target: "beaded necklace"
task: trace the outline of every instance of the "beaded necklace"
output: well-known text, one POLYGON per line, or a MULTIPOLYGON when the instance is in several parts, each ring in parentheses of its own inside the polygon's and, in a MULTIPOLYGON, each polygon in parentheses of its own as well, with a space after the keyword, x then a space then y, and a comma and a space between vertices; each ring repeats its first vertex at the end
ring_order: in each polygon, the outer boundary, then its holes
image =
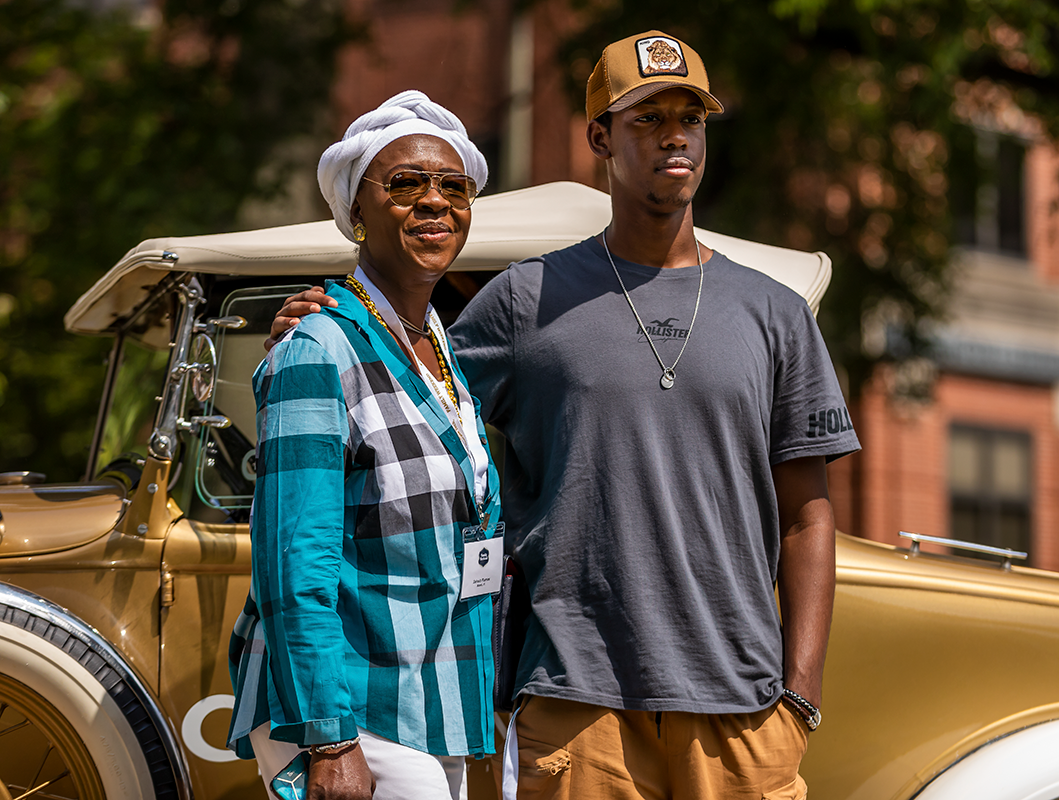
MULTIPOLYGON (((484 482, 481 491, 478 486, 479 471, 484 469, 483 462, 487 462, 487 455, 483 447, 477 445, 477 436, 469 443, 463 429, 464 424, 450 368, 445 358, 434 326, 429 318, 424 332, 431 340, 443 378, 444 389, 413 352, 411 357, 423 367, 424 382, 429 384, 433 393, 452 422, 452 428, 457 434, 474 465, 475 479, 475 487, 471 494, 483 526, 488 524, 489 516, 484 512, 483 502, 484 482), (448 403, 452 400, 451 409, 448 403), (455 420, 451 420, 454 412, 455 420)), ((398 341, 402 341, 384 319, 362 283, 349 273, 345 284, 363 304, 366 308, 398 341)), ((408 327, 407 323, 391 306, 389 310, 396 315, 404 327, 408 327)), ((404 339, 404 344, 410 347, 408 340, 404 339)))
MULTIPOLYGON (((432 344, 442 375, 445 388, 461 427, 463 426, 463 422, 459 407, 458 397, 456 393, 451 371, 445 359, 437 335, 429 324, 425 331, 432 344)), ((384 320, 362 284, 349 273, 346 280, 346 284, 361 301, 372 315, 389 331, 390 327, 384 320)), ((440 392, 436 392, 446 412, 450 410, 447 404, 446 399, 440 392)))

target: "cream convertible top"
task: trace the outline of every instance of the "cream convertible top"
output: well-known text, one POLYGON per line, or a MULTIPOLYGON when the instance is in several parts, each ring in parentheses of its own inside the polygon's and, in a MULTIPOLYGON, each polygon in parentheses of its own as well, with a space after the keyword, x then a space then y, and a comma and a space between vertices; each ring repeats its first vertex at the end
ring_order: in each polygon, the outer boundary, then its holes
MULTIPOLYGON (((110 334, 147 298, 152 288, 170 272, 291 277, 300 275, 345 274, 353 270, 358 254, 357 246, 345 239, 331 220, 240 232, 146 240, 130 251, 72 306, 63 320, 68 331, 85 334, 110 334)), ((480 198, 473 207, 473 222, 468 242, 452 268, 459 270, 498 269, 516 261, 566 247, 600 232, 610 220, 609 197, 604 193, 574 182, 558 182, 480 198)), ((695 228, 700 242, 723 253, 734 261, 762 271, 801 293, 815 313, 831 277, 831 260, 823 253, 806 253, 747 241, 695 228)))

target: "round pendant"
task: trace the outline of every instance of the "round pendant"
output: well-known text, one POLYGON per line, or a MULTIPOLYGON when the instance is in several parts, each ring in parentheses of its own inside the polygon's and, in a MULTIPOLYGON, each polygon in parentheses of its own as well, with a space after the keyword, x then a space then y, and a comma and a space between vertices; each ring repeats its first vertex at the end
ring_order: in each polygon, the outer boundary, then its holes
POLYGON ((662 389, 670 389, 674 385, 675 373, 671 368, 664 370, 660 379, 660 384, 662 389))

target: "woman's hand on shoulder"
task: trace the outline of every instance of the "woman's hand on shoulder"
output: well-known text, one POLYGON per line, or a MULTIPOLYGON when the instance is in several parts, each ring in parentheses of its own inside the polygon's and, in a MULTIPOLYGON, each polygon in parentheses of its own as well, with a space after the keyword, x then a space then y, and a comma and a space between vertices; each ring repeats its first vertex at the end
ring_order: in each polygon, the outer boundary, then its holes
POLYGON ((312 755, 310 763, 306 800, 370 800, 375 790, 375 780, 364 757, 362 749, 359 744, 335 754, 319 753, 312 755))
POLYGON ((284 305, 277 313, 270 328, 270 336, 264 343, 265 350, 270 351, 284 333, 300 322, 300 318, 312 313, 318 313, 322 306, 337 307, 337 301, 328 295, 322 287, 316 286, 286 298, 284 305))

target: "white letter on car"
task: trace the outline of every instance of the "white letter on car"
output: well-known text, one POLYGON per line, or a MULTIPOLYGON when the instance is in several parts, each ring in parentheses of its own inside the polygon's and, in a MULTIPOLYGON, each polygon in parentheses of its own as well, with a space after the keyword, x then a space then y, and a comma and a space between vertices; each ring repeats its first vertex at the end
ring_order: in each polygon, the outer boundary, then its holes
POLYGON ((214 711, 222 709, 233 709, 235 700, 234 695, 211 695, 197 702, 187 713, 182 724, 181 733, 186 748, 194 755, 206 761, 221 763, 237 760, 237 755, 230 750, 218 748, 206 742, 202 734, 202 726, 206 717, 214 711))

